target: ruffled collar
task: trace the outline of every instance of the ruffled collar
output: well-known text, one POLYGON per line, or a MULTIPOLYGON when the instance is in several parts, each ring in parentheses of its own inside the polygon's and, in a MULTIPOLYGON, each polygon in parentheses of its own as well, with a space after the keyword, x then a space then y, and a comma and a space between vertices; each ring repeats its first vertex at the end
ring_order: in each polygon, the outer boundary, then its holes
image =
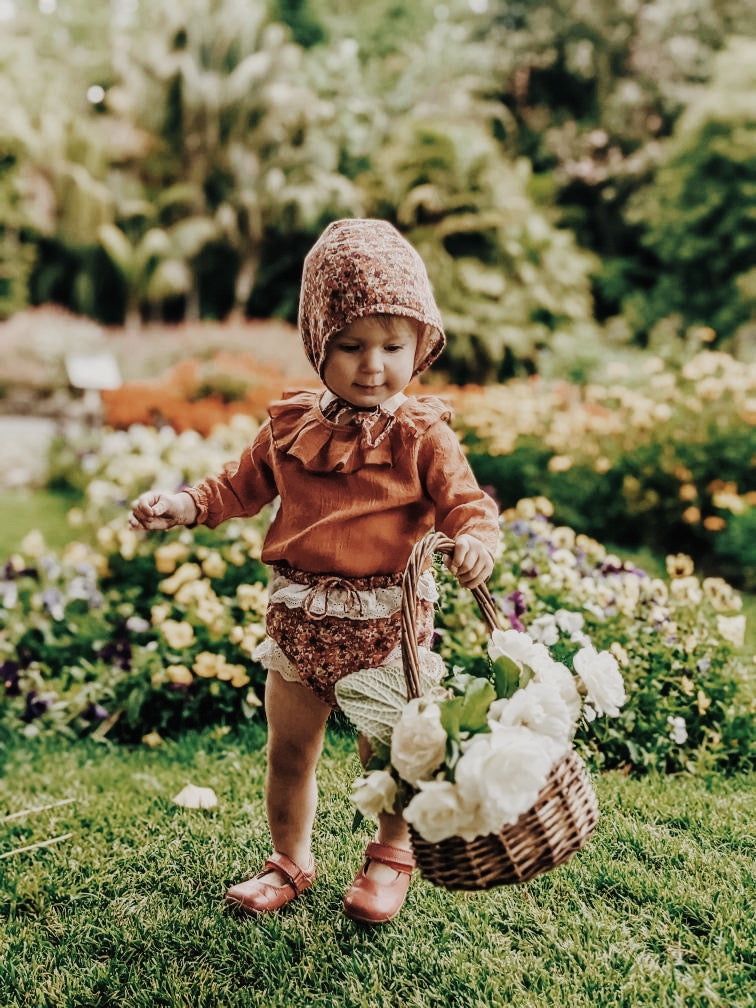
POLYGON ((392 466, 401 453, 407 439, 414 440, 439 420, 450 420, 451 414, 448 406, 435 396, 394 397, 378 410, 361 412, 347 423, 332 422, 323 415, 323 407, 333 400, 316 391, 295 392, 283 400, 270 404, 269 413, 273 440, 277 449, 299 460, 308 472, 352 474, 365 466, 392 466))

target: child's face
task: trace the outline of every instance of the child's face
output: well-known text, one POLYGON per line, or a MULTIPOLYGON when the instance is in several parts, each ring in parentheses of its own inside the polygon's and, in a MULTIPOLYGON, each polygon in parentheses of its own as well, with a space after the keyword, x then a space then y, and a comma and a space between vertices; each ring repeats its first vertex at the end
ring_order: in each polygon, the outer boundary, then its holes
POLYGON ((357 407, 368 408, 378 406, 406 387, 413 376, 417 343, 416 327, 408 320, 399 316, 386 322, 371 315, 353 322, 330 342, 327 352, 323 378, 330 391, 357 407))

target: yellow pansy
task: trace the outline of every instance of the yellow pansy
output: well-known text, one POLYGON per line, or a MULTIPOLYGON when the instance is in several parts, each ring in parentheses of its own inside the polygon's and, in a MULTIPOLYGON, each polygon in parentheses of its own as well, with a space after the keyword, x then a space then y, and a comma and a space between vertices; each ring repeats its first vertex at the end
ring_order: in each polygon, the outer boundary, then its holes
POLYGON ((260 612, 264 611, 267 603, 267 588, 259 583, 253 583, 251 584, 241 584, 237 586, 236 595, 237 602, 242 610, 247 611, 254 610, 260 612))
POLYGON ((158 626, 166 621, 170 617, 172 610, 171 604, 167 603, 159 603, 151 606, 151 621, 154 626, 158 626))
POLYGON ((192 626, 185 621, 167 620, 161 624, 159 628, 169 646, 174 649, 181 649, 190 646, 194 641, 194 630, 192 626))
POLYGON ((203 678, 215 678, 224 661, 221 656, 206 651, 199 653, 196 657, 192 667, 194 674, 203 678))
POLYGON ((212 551, 203 559, 201 565, 204 575, 209 578, 222 578, 227 570, 227 564, 217 551, 212 551))
POLYGON ((171 665, 166 668, 166 677, 170 683, 180 685, 189 685, 193 680, 193 673, 184 665, 171 665))
POLYGON ((166 574, 171 574, 176 570, 177 566, 181 561, 185 560, 189 553, 187 546, 178 541, 160 545, 155 551, 154 557, 156 569, 161 573, 166 574))
POLYGON ((159 584, 159 588, 167 594, 174 594, 184 585, 201 578, 202 574, 201 569, 196 563, 183 563, 171 577, 164 580, 159 584))
POLYGON ((667 572, 671 578, 679 578, 688 577, 694 572, 694 563, 690 556, 682 553, 667 555, 665 560, 667 572))

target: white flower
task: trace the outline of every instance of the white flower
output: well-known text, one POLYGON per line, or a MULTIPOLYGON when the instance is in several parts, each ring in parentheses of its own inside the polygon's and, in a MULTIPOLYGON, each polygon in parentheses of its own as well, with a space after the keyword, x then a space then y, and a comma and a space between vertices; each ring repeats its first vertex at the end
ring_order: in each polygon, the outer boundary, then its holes
POLYGON ((395 780, 387 770, 376 770, 371 772, 365 777, 357 778, 353 785, 353 801, 356 807, 366 818, 376 819, 381 812, 393 813, 397 794, 397 786, 395 780))
POLYGON ((573 660, 573 666, 586 688, 590 702, 597 713, 609 716, 617 716, 626 699, 623 680, 615 657, 607 651, 597 653, 591 645, 578 651, 573 660))
POLYGON ((490 705, 488 723, 493 732, 504 726, 522 726, 553 740, 559 749, 566 750, 572 735, 574 724, 570 709, 565 701, 553 687, 543 682, 531 680, 526 687, 515 692, 511 698, 496 700, 490 705))
POLYGON ((703 594, 700 583, 695 576, 687 576, 673 579, 670 584, 670 595, 673 602, 680 605, 685 605, 696 606, 700 604, 703 594))
POLYGON ((528 634, 511 629, 503 631, 496 629, 492 633, 488 646, 488 654, 492 661, 505 656, 520 664, 526 663, 532 651, 534 642, 528 634))
POLYGON ((548 646, 555 644, 559 638, 559 633, 555 617, 551 614, 545 614, 535 619, 530 625, 530 632, 534 640, 542 643, 548 646))
POLYGON ((497 833, 503 824, 513 824, 521 814, 533 806, 559 753, 552 740, 521 726, 504 726, 489 734, 479 734, 474 737, 456 765, 456 784, 466 805, 479 807, 477 820, 480 834, 497 833))
POLYGON ((557 626, 563 633, 572 635, 582 630, 584 623, 584 618, 581 612, 568 611, 564 609, 560 609, 555 612, 554 616, 557 626))
POLYGON ((401 777, 410 784, 416 785, 422 780, 428 778, 444 761, 447 735, 441 723, 440 709, 436 704, 423 698, 413 700, 406 704, 393 731, 391 746, 391 762, 401 777))
POLYGON ((688 738, 688 734, 685 721, 682 717, 673 717, 671 716, 666 719, 670 729, 670 738, 677 744, 684 744, 688 738))
POLYGON ((534 673, 534 681, 546 685, 551 690, 556 691, 566 706, 572 723, 576 724, 580 715, 581 705, 581 699, 573 676, 564 664, 556 661, 548 655, 546 659, 539 660, 531 666, 534 673))
POLYGON ((745 639, 746 619, 745 615, 730 616, 717 615, 717 628, 720 635, 723 639, 737 648, 743 647, 745 639))
POLYGON ((467 840, 473 840, 482 832, 479 826, 476 807, 464 801, 456 785, 444 780, 421 782, 419 791, 408 804, 403 813, 404 819, 413 826, 420 835, 430 842, 435 843, 452 836, 460 836, 467 840))

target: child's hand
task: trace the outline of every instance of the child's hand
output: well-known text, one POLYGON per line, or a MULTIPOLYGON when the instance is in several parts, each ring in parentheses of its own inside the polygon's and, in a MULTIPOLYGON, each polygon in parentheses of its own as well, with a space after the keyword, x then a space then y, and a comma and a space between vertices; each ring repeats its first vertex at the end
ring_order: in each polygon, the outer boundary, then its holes
POLYGON ((483 544, 473 536, 468 534, 462 534, 456 538, 454 553, 449 562, 449 566, 462 586, 469 589, 476 588, 488 580, 492 572, 494 564, 493 557, 483 544))
POLYGON ((151 491, 140 496, 132 505, 132 511, 129 517, 129 526, 134 529, 165 530, 178 525, 190 525, 195 521, 197 510, 193 498, 187 493, 168 494, 151 491))

